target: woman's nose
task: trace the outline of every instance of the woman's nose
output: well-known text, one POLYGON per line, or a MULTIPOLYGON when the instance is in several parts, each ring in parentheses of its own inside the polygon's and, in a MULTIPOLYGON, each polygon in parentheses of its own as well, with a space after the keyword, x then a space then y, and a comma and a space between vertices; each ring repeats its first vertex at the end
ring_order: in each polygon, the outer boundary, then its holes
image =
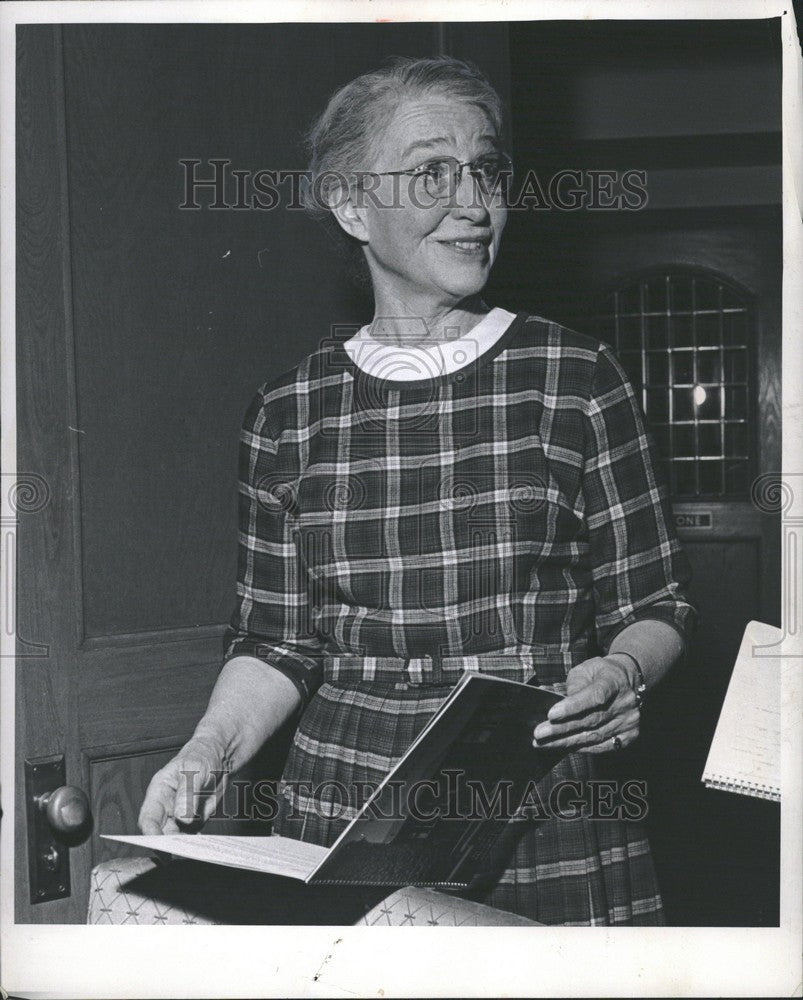
POLYGON ((488 207, 485 201, 480 183, 474 178, 469 170, 464 167, 462 171, 457 185, 450 200, 450 208, 461 217, 469 217, 473 219, 481 219, 488 216, 488 207))

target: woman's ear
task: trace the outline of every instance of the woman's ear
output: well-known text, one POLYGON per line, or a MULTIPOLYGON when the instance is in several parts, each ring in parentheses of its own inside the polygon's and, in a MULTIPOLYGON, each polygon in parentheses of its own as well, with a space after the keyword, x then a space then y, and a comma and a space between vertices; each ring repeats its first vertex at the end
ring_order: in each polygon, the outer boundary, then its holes
POLYGON ((329 191, 329 208, 338 223, 348 235, 363 243, 368 242, 368 235, 365 217, 365 208, 363 204, 358 204, 359 199, 355 197, 356 192, 345 184, 341 182, 340 186, 329 191))

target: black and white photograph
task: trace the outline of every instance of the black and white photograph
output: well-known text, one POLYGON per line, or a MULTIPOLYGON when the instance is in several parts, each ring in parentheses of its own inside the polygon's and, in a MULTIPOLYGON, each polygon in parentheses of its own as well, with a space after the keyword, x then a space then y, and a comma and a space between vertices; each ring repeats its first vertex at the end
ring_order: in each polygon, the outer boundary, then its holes
POLYGON ((13 996, 563 996, 596 995, 749 995, 800 995, 800 696, 803 491, 799 398, 801 136, 800 11, 767 4, 667 4, 641 16, 616 4, 470 7, 461 19, 399 4, 288 5, 283 14, 247 4, 7 4, 3 147, 3 646, 2 987, 13 996), (113 963, 106 945, 130 950, 131 977, 113 963), (35 973, 11 939, 48 956, 35 973), (231 969, 202 970, 202 955, 227 954, 231 969))

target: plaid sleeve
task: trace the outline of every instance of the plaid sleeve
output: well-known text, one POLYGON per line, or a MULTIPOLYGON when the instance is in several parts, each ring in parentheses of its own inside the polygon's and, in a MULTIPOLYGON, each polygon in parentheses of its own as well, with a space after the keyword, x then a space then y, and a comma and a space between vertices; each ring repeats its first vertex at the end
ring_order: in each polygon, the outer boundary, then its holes
POLYGON ((292 501, 294 496, 292 462, 282 463, 275 436, 270 433, 264 398, 261 392, 255 396, 246 413, 240 434, 238 488, 238 571, 235 609, 224 637, 224 663, 236 655, 254 656, 287 676, 296 685, 305 706, 322 680, 321 641, 310 624, 306 574, 300 549, 296 544, 292 501))
POLYGON ((663 621, 677 630, 685 646, 698 617, 686 594, 692 575, 687 558, 676 537, 667 489, 662 477, 656 475, 654 444, 647 433, 633 389, 610 348, 601 343, 597 353, 592 386, 587 410, 583 486, 592 567, 597 643, 605 653, 617 633, 634 622, 647 619, 663 621))

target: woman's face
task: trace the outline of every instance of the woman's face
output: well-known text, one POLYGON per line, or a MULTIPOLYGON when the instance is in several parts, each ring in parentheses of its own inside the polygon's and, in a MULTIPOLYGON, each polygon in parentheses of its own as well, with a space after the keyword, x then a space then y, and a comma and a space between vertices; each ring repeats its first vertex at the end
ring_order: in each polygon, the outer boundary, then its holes
MULTIPOLYGON (((391 308, 394 302, 425 315, 444 307, 449 308, 481 291, 487 282, 508 214, 501 195, 483 195, 472 175, 464 169, 458 189, 449 197, 437 201, 427 194, 422 179, 405 176, 373 177, 375 197, 365 196, 362 214, 364 247, 377 301, 391 308)), ((497 132, 484 112, 471 104, 445 96, 432 95, 403 101, 379 141, 373 169, 377 172, 411 169, 443 156, 453 157, 462 163, 498 150, 497 132)))

